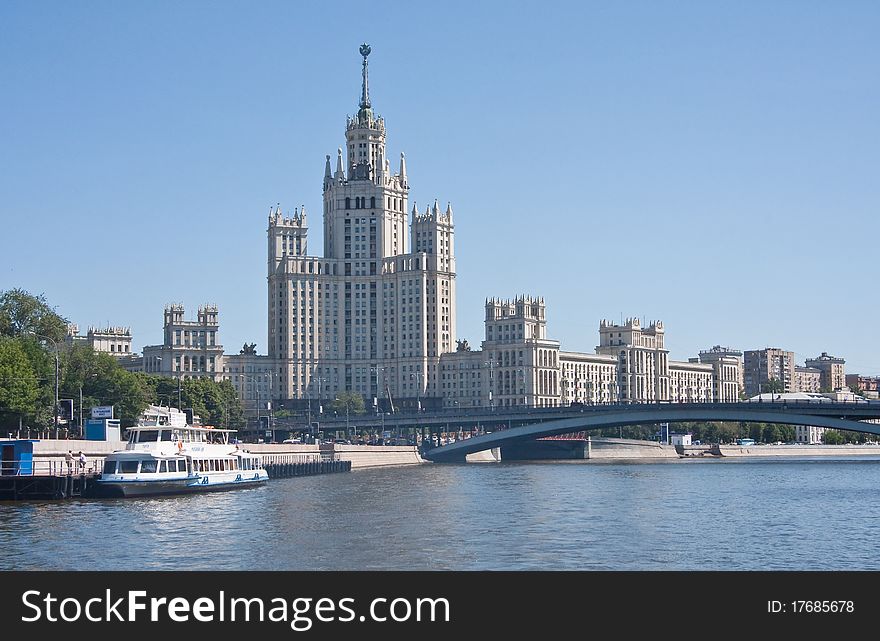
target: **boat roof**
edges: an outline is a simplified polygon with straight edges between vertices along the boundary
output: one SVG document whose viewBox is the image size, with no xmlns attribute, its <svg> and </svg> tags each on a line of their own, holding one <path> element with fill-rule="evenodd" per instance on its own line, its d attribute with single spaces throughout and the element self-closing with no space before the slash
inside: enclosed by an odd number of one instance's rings
<svg viewBox="0 0 880 641">
<path fill-rule="evenodd" d="M 217 428 L 210 426 L 197 426 L 187 425 L 183 426 L 163 425 L 136 425 L 127 429 L 134 431 L 153 430 L 151 431 L 162 430 L 188 430 L 215 433 L 233 433 L 238 430 Z"/>
</svg>

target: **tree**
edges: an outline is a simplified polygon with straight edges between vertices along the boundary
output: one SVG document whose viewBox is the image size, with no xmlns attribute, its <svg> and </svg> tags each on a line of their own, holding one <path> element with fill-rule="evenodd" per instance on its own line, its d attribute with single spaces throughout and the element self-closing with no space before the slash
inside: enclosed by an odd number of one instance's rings
<svg viewBox="0 0 880 641">
<path fill-rule="evenodd" d="M 43 295 L 34 296 L 22 289 L 6 290 L 0 294 L 0 335 L 10 337 L 19 337 L 31 332 L 48 337 L 57 342 L 63 341 L 66 336 L 68 320 L 61 316 L 50 307 Z"/>
<path fill-rule="evenodd" d="M 765 443 L 774 443 L 781 440 L 780 432 L 776 424 L 768 424 L 764 427 L 762 436 Z"/>
<path fill-rule="evenodd" d="M 768 380 L 767 382 L 761 385 L 761 390 L 765 393 L 784 393 L 784 386 L 783 382 L 778 379 L 773 378 Z"/>
<path fill-rule="evenodd" d="M 0 337 L 0 421 L 6 427 L 15 426 L 26 420 L 33 420 L 36 416 L 36 409 L 40 395 L 39 379 L 28 358 L 27 353 L 19 340 Z"/>
<path fill-rule="evenodd" d="M 355 392 L 349 391 L 344 391 L 339 393 L 331 405 L 331 409 L 339 415 L 343 415 L 347 412 L 351 414 L 365 414 L 365 406 L 363 397 Z"/>
<path fill-rule="evenodd" d="M 757 442 L 763 440 L 763 432 L 765 425 L 761 423 L 752 423 L 749 430 L 749 437 Z"/>
<path fill-rule="evenodd" d="M 829 429 L 824 432 L 823 439 L 823 443 L 832 445 L 843 444 L 845 440 L 843 436 L 840 432 L 836 430 Z"/>
</svg>

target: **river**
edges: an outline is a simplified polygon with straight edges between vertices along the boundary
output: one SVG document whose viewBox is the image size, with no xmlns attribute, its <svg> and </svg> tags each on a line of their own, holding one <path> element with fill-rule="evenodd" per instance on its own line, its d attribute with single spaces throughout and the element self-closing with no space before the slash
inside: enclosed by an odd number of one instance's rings
<svg viewBox="0 0 880 641">
<path fill-rule="evenodd" d="M 875 534 L 880 528 L 880 458 L 823 460 L 687 460 L 657 463 L 550 462 L 419 466 L 363 470 L 350 473 L 273 480 L 263 487 L 209 494 L 141 499 L 0 503 L 0 569 L 9 570 L 793 570 L 880 570 Z"/>
</svg>

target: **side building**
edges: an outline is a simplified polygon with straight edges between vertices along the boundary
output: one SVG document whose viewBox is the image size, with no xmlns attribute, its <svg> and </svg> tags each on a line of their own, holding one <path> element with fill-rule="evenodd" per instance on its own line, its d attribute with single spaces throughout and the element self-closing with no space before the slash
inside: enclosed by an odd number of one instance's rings
<svg viewBox="0 0 880 641">
<path fill-rule="evenodd" d="M 837 391 L 847 386 L 845 370 L 845 359 L 828 355 L 826 352 L 822 352 L 820 356 L 805 361 L 806 367 L 818 369 L 820 373 L 820 387 L 821 391 L 826 392 Z"/>
<path fill-rule="evenodd" d="M 821 376 L 821 372 L 818 368 L 795 366 L 795 392 L 818 393 L 822 391 Z"/>
<path fill-rule="evenodd" d="M 738 402 L 744 392 L 744 364 L 742 351 L 717 345 L 708 350 L 700 351 L 697 358 L 698 362 L 712 365 L 715 385 L 714 398 L 720 402 Z"/>
<path fill-rule="evenodd" d="M 761 350 L 748 350 L 744 352 L 744 389 L 747 397 L 752 397 L 769 391 L 770 381 L 779 381 L 775 385 L 779 387 L 779 393 L 791 393 L 796 391 L 795 362 L 795 356 L 794 352 L 769 347 Z"/>
<path fill-rule="evenodd" d="M 217 307 L 213 305 L 206 305 L 199 307 L 196 321 L 185 319 L 185 310 L 183 304 L 172 304 L 164 308 L 163 344 L 143 347 L 143 371 L 170 377 L 184 378 L 209 377 L 215 380 L 222 380 L 224 352 L 219 340 L 219 315 Z"/>
</svg>

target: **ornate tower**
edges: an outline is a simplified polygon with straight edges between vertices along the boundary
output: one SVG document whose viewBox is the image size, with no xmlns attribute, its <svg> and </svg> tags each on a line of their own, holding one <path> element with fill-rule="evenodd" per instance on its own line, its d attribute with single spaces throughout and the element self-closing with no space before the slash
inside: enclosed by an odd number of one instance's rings
<svg viewBox="0 0 880 641">
<path fill-rule="evenodd" d="M 451 204 L 442 213 L 437 203 L 422 216 L 415 213 L 409 230 L 407 161 L 401 152 L 398 172 L 393 174 L 386 153 L 385 121 L 374 114 L 369 92 L 368 58 L 372 48 L 365 43 L 359 48 L 362 59 L 362 88 L 356 115 L 347 117 L 344 148 L 338 148 L 334 171 L 331 155 L 325 157 L 323 184 L 324 257 L 306 255 L 307 223 L 303 212 L 286 218 L 278 207 L 270 211 L 268 258 L 269 354 L 275 361 L 279 382 L 278 390 L 285 399 L 332 399 L 339 391 L 354 391 L 371 400 L 392 395 L 395 406 L 424 403 L 438 396 L 438 355 L 455 347 L 455 268 Z"/>
</svg>

